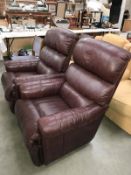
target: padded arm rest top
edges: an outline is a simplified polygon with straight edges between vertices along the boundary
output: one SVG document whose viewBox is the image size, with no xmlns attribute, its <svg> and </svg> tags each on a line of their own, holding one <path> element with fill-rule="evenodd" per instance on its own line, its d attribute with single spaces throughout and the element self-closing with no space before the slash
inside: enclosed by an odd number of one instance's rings
<svg viewBox="0 0 131 175">
<path fill-rule="evenodd" d="M 48 96 L 52 95 L 56 95 L 59 91 L 61 87 L 65 80 L 63 79 L 65 78 L 53 78 L 55 79 L 39 80 L 35 81 L 21 84 L 19 87 L 20 87 L 20 95 L 22 99 L 28 99 L 39 98 Z"/>
<path fill-rule="evenodd" d="M 45 164 L 47 164 L 53 160 L 54 160 L 77 147 L 83 145 L 83 143 L 86 143 L 90 141 L 94 136 L 101 121 L 103 117 L 104 111 L 105 113 L 106 108 L 103 108 L 97 105 L 91 105 L 87 107 L 81 107 L 73 109 L 66 110 L 66 111 L 54 114 L 49 116 L 45 116 L 41 118 L 39 118 L 38 123 L 38 130 L 41 137 L 44 159 Z"/>
<path fill-rule="evenodd" d="M 37 66 L 38 60 L 24 60 L 22 61 L 7 61 L 3 64 L 5 64 L 6 71 L 11 72 L 27 72 L 36 71 L 37 70 Z"/>
<path fill-rule="evenodd" d="M 57 74 L 47 74 L 37 75 L 33 75 L 25 77 L 16 77 L 14 81 L 17 86 L 19 86 L 21 84 L 31 82 L 40 80 L 44 80 L 58 78 L 64 78 L 65 73 L 64 75 L 64 73 L 61 73 Z"/>
<path fill-rule="evenodd" d="M 47 117 L 43 117 L 39 119 L 38 124 L 41 135 L 46 138 L 55 137 L 61 135 L 62 135 L 70 130 L 76 129 L 82 127 L 86 125 L 90 125 L 91 123 L 102 119 L 102 116 L 106 108 L 103 108 L 99 106 L 93 105 L 92 105 L 85 108 L 81 107 L 69 110 L 67 110 L 63 112 L 51 115 Z"/>
</svg>

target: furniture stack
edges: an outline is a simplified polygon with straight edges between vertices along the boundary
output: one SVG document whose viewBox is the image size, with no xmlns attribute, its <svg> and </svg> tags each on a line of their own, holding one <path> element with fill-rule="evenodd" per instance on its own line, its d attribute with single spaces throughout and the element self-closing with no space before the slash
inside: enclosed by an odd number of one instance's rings
<svg viewBox="0 0 131 175">
<path fill-rule="evenodd" d="M 15 114 L 24 137 L 25 143 L 29 151 L 31 158 L 35 165 L 39 166 L 43 164 L 47 164 L 80 146 L 87 143 L 93 139 L 107 109 L 114 93 L 130 59 L 131 55 L 128 51 L 110 44 L 87 37 L 78 39 L 78 38 L 72 31 L 57 28 L 48 31 L 45 38 L 45 45 L 40 54 L 40 61 L 20 61 L 22 62 L 9 61 L 5 63 L 6 71 L 2 76 L 2 81 L 5 92 L 5 96 Z M 74 63 L 69 65 L 70 57 L 73 56 Z"/>
</svg>

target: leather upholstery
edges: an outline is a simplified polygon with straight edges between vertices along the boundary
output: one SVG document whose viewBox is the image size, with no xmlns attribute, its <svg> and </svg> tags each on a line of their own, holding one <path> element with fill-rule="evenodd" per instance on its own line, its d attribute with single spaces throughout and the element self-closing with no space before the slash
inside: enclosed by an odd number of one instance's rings
<svg viewBox="0 0 131 175">
<path fill-rule="evenodd" d="M 78 107 L 84 107 L 93 103 L 93 101 L 89 99 L 88 99 L 84 96 L 82 95 L 84 94 L 80 94 L 82 93 L 77 91 L 70 85 L 68 85 L 70 84 L 66 82 L 62 87 L 60 93 L 61 96 L 69 106 L 73 108 Z"/>
<path fill-rule="evenodd" d="M 54 70 L 58 72 L 61 72 L 63 70 L 65 59 L 66 61 L 66 55 L 64 55 L 48 47 L 44 47 L 46 48 L 43 48 L 41 53 L 42 55 L 41 59 L 46 65 L 50 67 Z M 54 59 L 51 58 L 53 57 Z M 58 61 L 59 60 L 61 61 Z"/>
<path fill-rule="evenodd" d="M 77 43 L 74 49 L 73 55 L 74 63 L 70 65 L 65 74 L 65 77 L 43 81 L 38 81 L 31 83 L 20 84 L 20 94 L 22 99 L 17 101 L 15 108 L 15 112 L 23 134 L 25 139 L 25 142 L 30 153 L 32 160 L 36 165 L 47 164 L 56 159 L 93 139 L 111 99 L 126 67 L 131 56 L 130 53 L 122 49 L 104 42 L 88 38 L 81 38 Z"/>
<path fill-rule="evenodd" d="M 106 81 L 110 83 L 114 83 L 116 81 L 116 77 L 118 77 L 121 69 L 122 66 L 123 68 L 124 62 L 123 63 L 122 61 L 118 64 L 115 63 L 119 62 L 118 58 L 125 59 L 124 56 L 125 56 L 124 51 L 125 50 L 122 50 L 118 47 L 117 46 L 114 50 L 114 46 L 109 44 L 105 42 L 102 42 L 100 46 L 98 40 L 97 42 L 96 40 L 95 45 L 93 41 L 88 41 L 90 42 L 90 46 L 85 37 L 79 44 L 75 49 L 74 53 L 75 53 L 74 57 L 76 62 L 77 63 L 81 65 L 85 68 L 92 72 L 92 73 L 96 74 L 101 78 Z M 83 59 L 79 59 L 79 58 L 81 55 L 80 50 L 83 52 Z M 95 49 L 92 52 L 92 45 L 93 45 Z M 100 51 L 101 47 L 103 47 L 103 52 Z M 110 56 L 109 52 L 111 52 L 112 56 Z M 127 56 L 127 60 L 129 59 L 130 55 L 130 53 L 128 58 Z M 104 63 L 104 62 L 106 58 L 106 63 Z M 85 45 L 85 47 L 83 47 L 81 46 Z M 80 49 L 78 49 L 76 48 L 79 47 Z M 88 51 L 88 56 L 87 53 L 87 49 Z M 110 71 L 110 75 L 109 77 L 109 73 Z M 105 46 L 107 47 L 104 47 Z"/>
<path fill-rule="evenodd" d="M 43 74 L 51 74 L 64 73 L 67 68 L 68 67 L 71 56 L 72 51 L 74 46 L 78 39 L 78 36 L 69 30 L 59 28 L 55 28 L 48 31 L 45 37 L 45 44 L 46 46 L 41 49 L 40 55 L 40 59 L 33 60 L 13 61 L 9 61 L 5 62 L 5 67 L 7 72 L 2 74 L 2 83 L 6 84 L 3 82 L 10 82 L 10 80 L 10 75 L 11 73 L 15 80 L 16 77 L 22 77 L 24 78 L 28 76 L 33 75 L 37 77 L 39 79 L 38 75 Z M 18 92 L 14 92 L 12 93 L 12 91 L 17 91 L 15 90 L 19 88 L 11 88 L 15 86 L 15 83 L 11 84 L 11 82 L 10 83 L 10 90 L 8 90 L 8 93 L 9 94 L 5 94 L 7 100 L 9 100 L 10 98 L 10 103 L 11 105 L 11 98 L 7 97 L 10 96 L 12 97 L 13 104 L 15 100 L 16 102 L 16 96 L 13 97 L 11 94 L 16 94 L 17 93 L 18 95 Z M 7 84 L 7 88 L 4 84 L 4 90 L 5 89 L 9 88 L 9 87 L 8 83 Z M 10 95 L 9 92 L 11 93 Z"/>
<path fill-rule="evenodd" d="M 63 54 L 64 55 L 68 56 L 71 51 L 70 46 L 72 45 L 73 48 L 73 44 L 74 45 L 76 41 L 74 41 L 78 38 L 76 36 L 72 34 L 73 33 L 68 30 L 63 30 L 60 28 L 56 28 L 58 29 L 49 30 L 46 35 L 45 37 L 45 41 L 46 45 L 59 53 Z"/>
<path fill-rule="evenodd" d="M 34 71 L 35 72 L 37 67 L 38 61 L 39 60 L 26 60 L 22 61 L 21 62 L 19 61 L 5 61 L 5 67 L 7 72 L 14 72 L 12 73 L 19 72 L 33 72 Z"/>
<path fill-rule="evenodd" d="M 62 78 L 53 78 L 55 79 L 40 80 L 32 82 L 26 83 L 20 85 L 20 90 L 22 99 L 27 99 L 38 98 L 43 97 L 50 96 L 58 94 L 59 91 L 64 81 L 64 79 Z"/>
<path fill-rule="evenodd" d="M 111 84 L 105 81 L 99 77 L 87 71 L 76 65 L 72 64 L 67 71 L 66 76 L 66 78 L 68 82 L 76 91 L 80 93 L 84 96 L 92 100 L 93 100 L 97 103 L 101 105 L 102 105 L 109 102 L 110 98 L 110 96 L 112 93 L 114 89 L 114 86 Z M 80 78 L 78 80 L 78 77 L 83 77 L 82 79 Z M 75 72 L 75 76 L 74 77 L 73 72 Z M 86 83 L 89 86 L 85 86 Z M 108 96 L 106 95 L 107 93 L 109 94 Z M 97 86 L 97 90 L 96 88 Z"/>
<path fill-rule="evenodd" d="M 38 75 L 39 74 L 52 74 L 56 73 L 55 70 L 54 70 L 48 66 L 42 63 L 44 62 L 40 61 L 39 62 L 37 68 Z"/>
<path fill-rule="evenodd" d="M 38 125 L 40 133 L 41 133 L 42 145 L 44 156 L 44 163 L 48 163 L 55 159 L 56 159 L 67 153 L 84 144 L 88 142 L 93 138 L 102 119 L 101 115 L 102 116 L 104 112 L 104 109 L 98 106 L 92 105 L 93 106 L 88 106 L 85 108 L 76 108 L 69 110 L 64 111 L 56 114 L 41 118 L 38 121 Z"/>
<path fill-rule="evenodd" d="M 53 74 L 49 75 L 48 74 L 36 76 L 32 75 L 32 76 L 23 77 L 19 77 L 15 78 L 15 80 L 14 81 L 16 86 L 19 86 L 21 84 L 31 82 L 36 81 L 40 80 L 38 81 L 43 81 L 48 79 L 49 81 L 49 79 L 60 78 L 64 77 L 65 74 L 63 73 L 59 74 L 58 72 L 57 74 Z"/>
</svg>

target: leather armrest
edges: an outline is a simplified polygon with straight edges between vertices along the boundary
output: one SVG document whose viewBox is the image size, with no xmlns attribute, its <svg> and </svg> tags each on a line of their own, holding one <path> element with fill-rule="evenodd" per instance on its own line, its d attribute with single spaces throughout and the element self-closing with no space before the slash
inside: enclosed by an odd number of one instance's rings
<svg viewBox="0 0 131 175">
<path fill-rule="evenodd" d="M 61 87 L 65 80 L 63 79 L 65 78 L 53 78 L 55 79 L 39 80 L 26 83 L 20 84 L 19 89 L 20 93 L 20 97 L 23 99 L 29 99 L 45 97 L 47 96 L 59 94 L 58 93 Z"/>
<path fill-rule="evenodd" d="M 41 118 L 38 121 L 38 127 L 39 133 L 41 136 L 42 145 L 44 153 L 43 152 L 45 164 L 47 164 L 68 152 L 69 152 L 75 148 L 80 146 L 90 141 L 94 136 L 103 117 L 105 110 L 105 108 L 99 107 L 101 106 L 91 105 L 91 106 L 83 108 L 84 107 L 72 109 L 59 113 L 56 114 Z"/>
<path fill-rule="evenodd" d="M 48 80 L 46 79 L 50 80 L 48 79 L 60 78 L 64 78 L 65 73 L 64 75 L 64 73 L 61 73 L 57 74 L 48 74 L 34 75 L 29 76 L 25 77 L 17 77 L 15 78 L 15 82 L 16 86 L 19 86 L 21 84 L 35 81 L 42 80 Z"/>
<path fill-rule="evenodd" d="M 27 72 L 36 71 L 37 70 L 37 66 L 38 60 L 24 60 L 20 61 L 5 61 L 5 67 L 6 71 L 11 72 Z"/>
<path fill-rule="evenodd" d="M 10 100 L 14 97 L 12 96 L 13 94 L 12 95 L 13 89 L 15 85 L 14 86 L 14 81 L 15 77 L 13 73 L 5 72 L 4 74 L 3 72 L 1 79 L 2 83 L 5 93 L 5 98 L 8 100 Z"/>
<path fill-rule="evenodd" d="M 69 130 L 76 129 L 83 126 L 84 125 L 91 125 L 89 124 L 93 122 L 98 119 L 99 119 L 99 117 L 103 112 L 103 108 L 99 106 L 94 107 L 94 105 L 92 105 L 88 107 L 81 107 L 67 110 L 63 112 L 51 115 L 46 117 L 47 116 L 40 118 L 39 122 L 39 128 L 42 135 L 43 136 L 47 138 L 50 137 L 54 137 L 65 133 L 69 131 Z"/>
</svg>

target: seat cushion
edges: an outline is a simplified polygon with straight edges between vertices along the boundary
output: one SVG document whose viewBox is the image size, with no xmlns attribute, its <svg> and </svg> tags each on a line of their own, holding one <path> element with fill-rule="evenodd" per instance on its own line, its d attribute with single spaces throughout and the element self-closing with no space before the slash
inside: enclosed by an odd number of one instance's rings
<svg viewBox="0 0 131 175">
<path fill-rule="evenodd" d="M 69 108 L 59 96 L 53 96 L 51 97 L 50 97 L 32 100 L 17 100 L 15 107 L 15 113 L 19 124 L 22 131 L 24 135 L 26 144 L 29 146 L 30 144 L 29 140 L 30 140 L 32 136 L 34 136 L 33 137 L 37 135 L 37 123 L 40 117 L 42 117 L 60 112 L 65 110 Z"/>
<path fill-rule="evenodd" d="M 122 80 L 118 87 L 115 94 L 114 95 L 110 104 L 110 108 L 124 116 L 125 115 L 129 117 L 131 117 L 131 80 L 124 80 L 123 82 Z"/>
<path fill-rule="evenodd" d="M 49 97 L 38 99 L 32 100 L 32 102 L 36 108 L 40 116 L 41 117 L 57 113 L 70 108 L 69 107 L 59 96 L 51 96 L 53 97 Z"/>
</svg>

